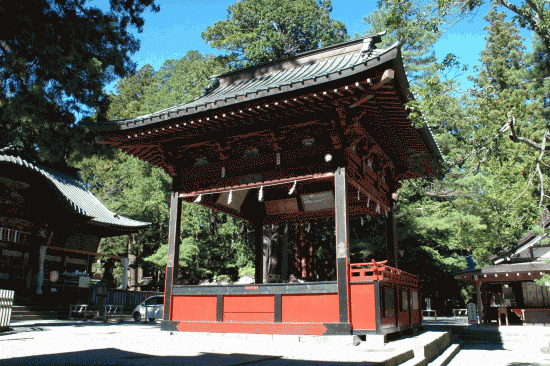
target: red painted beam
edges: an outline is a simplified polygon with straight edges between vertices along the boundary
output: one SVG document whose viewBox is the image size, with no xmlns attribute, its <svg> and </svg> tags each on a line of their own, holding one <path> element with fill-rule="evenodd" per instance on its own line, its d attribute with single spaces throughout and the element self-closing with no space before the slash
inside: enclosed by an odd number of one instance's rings
<svg viewBox="0 0 550 366">
<path fill-rule="evenodd" d="M 180 322 L 177 326 L 178 330 L 184 332 L 203 332 L 226 333 L 266 334 L 299 335 L 323 335 L 328 331 L 324 324 L 302 323 L 243 323 L 200 322 Z"/>
</svg>

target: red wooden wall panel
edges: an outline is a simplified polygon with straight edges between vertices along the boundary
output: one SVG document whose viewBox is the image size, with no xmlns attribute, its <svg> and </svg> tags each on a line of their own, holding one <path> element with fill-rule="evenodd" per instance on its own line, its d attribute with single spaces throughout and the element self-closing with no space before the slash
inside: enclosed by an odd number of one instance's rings
<svg viewBox="0 0 550 366">
<path fill-rule="evenodd" d="M 324 323 L 335 323 L 339 322 L 339 313 L 338 294 L 313 294 L 311 295 L 283 295 L 281 299 L 282 315 L 281 319 L 283 323 L 288 322 L 301 322 Z"/>
<path fill-rule="evenodd" d="M 223 303 L 223 322 L 274 322 L 274 296 L 270 295 L 256 295 L 252 296 L 224 296 Z"/>
<path fill-rule="evenodd" d="M 274 296 L 272 295 L 237 296 L 230 295 L 228 296 L 224 296 L 223 303 L 223 307 L 224 313 L 229 313 L 240 312 L 247 313 L 274 313 Z"/>
<path fill-rule="evenodd" d="M 351 303 L 351 321 L 353 329 L 365 330 L 369 329 L 376 330 L 376 319 L 375 296 L 375 288 L 374 283 L 367 283 L 355 284 L 351 283 L 350 287 Z"/>
<path fill-rule="evenodd" d="M 172 320 L 173 321 L 216 321 L 216 308 L 217 300 L 216 296 L 172 296 Z"/>
</svg>

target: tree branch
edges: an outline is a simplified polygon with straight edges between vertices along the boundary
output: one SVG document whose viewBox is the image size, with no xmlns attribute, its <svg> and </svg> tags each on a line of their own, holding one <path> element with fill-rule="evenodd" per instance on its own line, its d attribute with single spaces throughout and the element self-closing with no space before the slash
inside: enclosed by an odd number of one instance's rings
<svg viewBox="0 0 550 366">
<path fill-rule="evenodd" d="M 547 129 L 544 134 L 543 138 L 542 145 L 541 153 L 537 162 L 537 170 L 539 174 L 539 177 L 541 181 L 541 196 L 539 204 L 539 208 L 542 207 L 544 198 L 544 178 L 542 172 L 540 168 L 540 162 L 542 159 L 544 155 L 545 151 L 546 141 L 549 133 L 548 129 Z"/>
<path fill-rule="evenodd" d="M 512 116 L 512 111 L 509 111 L 507 114 L 508 121 L 507 119 L 506 129 L 504 126 L 501 130 L 503 132 L 509 129 L 510 133 L 509 138 L 514 142 L 521 142 L 526 144 L 538 150 L 544 151 L 546 142 L 546 131 L 544 136 L 542 146 L 533 141 L 517 135 L 515 129 L 515 117 Z"/>
</svg>

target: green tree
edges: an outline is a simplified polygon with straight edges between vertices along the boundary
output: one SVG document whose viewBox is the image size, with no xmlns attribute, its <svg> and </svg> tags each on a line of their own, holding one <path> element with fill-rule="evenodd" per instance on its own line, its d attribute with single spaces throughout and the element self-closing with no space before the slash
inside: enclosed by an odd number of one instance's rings
<svg viewBox="0 0 550 366">
<path fill-rule="evenodd" d="M 151 274 L 162 273 L 166 267 L 167 229 L 169 210 L 168 201 L 171 179 L 160 169 L 118 150 L 97 147 L 84 155 L 81 150 L 73 155 L 72 163 L 81 169 L 84 179 L 101 201 L 118 213 L 139 220 L 153 223 L 151 229 L 132 236 L 108 238 L 101 242 L 99 251 L 110 254 L 129 254 L 134 260 L 133 267 L 145 268 Z M 185 57 L 179 60 L 167 60 L 158 72 L 148 65 L 118 82 L 113 93 L 109 95 L 110 105 L 106 115 L 111 119 L 131 118 L 189 101 L 202 94 L 209 81 L 207 76 L 227 71 L 223 58 L 216 58 L 210 55 L 204 56 L 195 51 L 189 51 Z M 225 222 L 215 233 L 220 233 L 211 240 L 201 233 L 202 228 L 210 228 L 213 224 L 202 214 L 194 226 L 197 232 L 185 229 L 194 215 L 194 210 L 186 208 L 183 223 L 181 255 L 182 274 L 186 280 L 195 283 L 204 278 L 223 274 L 232 266 L 246 267 L 250 255 L 240 250 L 242 241 L 234 236 L 238 224 L 216 212 L 216 222 Z M 202 206 L 190 205 L 195 207 L 202 213 Z M 227 234 L 230 229 L 233 234 Z"/>
<path fill-rule="evenodd" d="M 542 172 L 539 160 L 541 154 L 527 142 L 519 143 L 510 131 L 518 132 L 516 124 L 511 131 L 511 120 L 522 126 L 524 136 L 530 129 L 529 136 L 544 136 L 544 124 L 533 120 L 534 114 L 529 112 L 534 100 L 524 79 L 528 69 L 523 41 L 516 27 L 507 21 L 504 13 L 498 13 L 494 7 L 487 15 L 487 47 L 480 55 L 481 66 L 473 69 L 477 74 L 471 77 L 475 87 L 467 97 L 458 98 L 449 93 L 453 86 L 434 83 L 435 87 L 422 90 L 423 99 L 419 103 L 421 109 L 430 120 L 444 146 L 443 150 L 450 168 L 445 180 L 431 184 L 430 192 L 446 203 L 437 204 L 438 211 L 447 212 L 442 205 L 451 206 L 463 215 L 460 220 L 449 220 L 453 215 L 445 217 L 451 227 L 464 227 L 464 223 L 479 230 L 466 231 L 451 242 L 463 249 L 471 249 L 480 263 L 487 263 L 489 256 L 516 242 L 519 237 L 535 223 L 540 215 L 539 205 L 541 196 L 536 181 Z M 544 186 L 544 176 L 539 182 L 539 188 Z M 538 132 L 532 130 L 537 124 Z"/>
<path fill-rule="evenodd" d="M 348 39 L 346 28 L 342 22 L 329 18 L 332 8 L 330 0 L 243 0 L 235 3 L 227 9 L 228 15 L 226 20 L 217 22 L 202 33 L 203 39 L 213 47 L 218 49 L 225 50 L 236 56 L 236 65 L 242 65 L 257 64 L 281 58 L 320 47 L 343 41 Z"/>
<path fill-rule="evenodd" d="M 167 232 L 169 213 L 167 202 L 171 185 L 171 179 L 160 169 L 118 150 L 103 149 L 88 157 L 81 157 L 73 164 L 80 168 L 82 179 L 96 197 L 110 209 L 118 214 L 137 220 L 152 223 L 151 227 L 136 234 L 101 239 L 99 253 L 119 255 L 130 255 L 132 269 L 144 267 L 144 258 L 154 253 L 159 246 L 167 241 Z"/>
<path fill-rule="evenodd" d="M 521 27 L 533 31 L 540 39 L 545 52 L 550 53 L 550 3 L 546 0 L 525 0 L 518 3 L 517 1 L 501 0 L 437 0 L 437 9 L 440 15 L 444 18 L 453 10 L 460 16 L 465 16 L 472 12 L 476 11 L 482 4 L 489 3 L 507 10 L 513 15 L 514 22 Z M 390 3 L 398 7 L 402 0 L 385 0 L 384 2 Z"/>
<path fill-rule="evenodd" d="M 196 284 L 206 279 L 218 279 L 222 277 L 236 281 L 238 276 L 247 272 L 253 273 L 252 267 L 254 251 L 254 241 L 253 232 L 250 225 L 241 220 L 204 207 L 197 204 L 183 203 L 182 212 L 182 223 L 180 237 L 181 241 L 180 248 L 180 265 L 179 278 L 183 283 Z M 167 258 L 168 244 L 162 244 L 155 253 L 146 259 L 159 269 L 164 270 Z"/>
<path fill-rule="evenodd" d="M 374 11 L 364 17 L 363 22 L 370 27 L 364 32 L 364 36 L 372 34 L 386 31 L 387 33 L 382 39 L 381 47 L 388 46 L 399 41 L 402 45 L 402 54 L 405 68 L 407 72 L 408 79 L 413 85 L 419 83 L 429 75 L 435 73 L 436 60 L 435 53 L 433 50 L 433 46 L 443 33 L 443 29 L 437 25 L 441 22 L 437 19 L 430 19 L 431 29 L 418 22 L 418 14 L 426 10 L 426 6 L 420 1 L 404 3 L 398 12 L 389 6 L 382 4 Z"/>
<path fill-rule="evenodd" d="M 178 60 L 166 60 L 160 69 L 155 74 L 152 81 L 148 86 L 145 94 L 144 107 L 149 113 L 191 101 L 191 100 L 204 94 L 206 88 L 209 84 L 209 77 L 229 71 L 227 64 L 229 60 L 225 57 L 215 57 L 212 55 L 203 55 L 196 51 L 188 51 L 185 57 Z"/>
<path fill-rule="evenodd" d="M 151 65 L 147 64 L 136 72 L 118 81 L 115 87 L 115 93 L 109 94 L 109 108 L 107 111 L 107 120 L 116 120 L 130 118 L 146 114 L 150 112 L 145 103 L 148 95 L 148 91 L 155 77 L 155 70 Z"/>
<path fill-rule="evenodd" d="M 0 7 L 2 30 L 0 38 L 0 134 L 0 145 L 5 146 L 15 142 L 29 150 L 37 150 L 42 160 L 53 162 L 64 162 L 75 145 L 71 140 L 82 137 L 73 130 L 77 117 L 86 117 L 98 111 L 101 118 L 107 108 L 107 99 L 102 88 L 116 76 L 124 77 L 136 67 L 129 57 L 139 49 L 139 42 L 130 32 L 130 26 L 141 32 L 144 22 L 142 15 L 145 10 L 159 11 L 153 0 L 110 0 L 110 11 L 106 12 L 88 4 L 85 0 L 69 1 L 54 0 L 1 2 Z"/>
</svg>

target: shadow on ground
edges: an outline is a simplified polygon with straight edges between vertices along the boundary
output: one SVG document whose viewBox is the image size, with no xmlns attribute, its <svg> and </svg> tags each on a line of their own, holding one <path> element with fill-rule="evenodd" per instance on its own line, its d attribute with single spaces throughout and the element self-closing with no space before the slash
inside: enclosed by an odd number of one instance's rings
<svg viewBox="0 0 550 366">
<path fill-rule="evenodd" d="M 423 322 L 424 329 L 428 331 L 448 331 L 452 333 L 454 343 L 461 343 L 461 349 L 496 350 L 505 350 L 503 339 L 497 325 L 485 325 L 469 324 L 467 318 L 463 317 L 438 317 L 436 322 L 434 318 L 425 318 Z"/>
<path fill-rule="evenodd" d="M 15 358 L 2 360 L 2 366 L 40 366 L 99 365 L 112 365 L 116 366 L 145 365 L 165 366 L 172 365 L 198 366 L 209 365 L 223 366 L 252 365 L 288 365 L 293 366 L 304 365 L 309 366 L 318 365 L 322 366 L 335 365 L 342 366 L 375 365 L 371 363 L 340 362 L 320 361 L 296 360 L 282 359 L 277 356 L 271 356 L 247 354 L 228 354 L 204 353 L 194 356 L 160 356 L 129 352 L 113 348 L 91 350 Z"/>
<path fill-rule="evenodd" d="M 69 327 L 80 327 L 84 328 L 93 327 L 101 327 L 117 325 L 126 327 L 129 326 L 147 326 L 160 328 L 160 323 L 156 322 L 127 322 L 119 323 L 111 321 L 107 322 L 97 321 L 69 321 L 71 320 L 61 321 L 58 320 L 54 322 L 46 322 L 18 323 L 12 323 L 10 328 L 6 329 L 0 333 L 0 337 L 4 335 L 29 331 L 40 331 L 48 329 L 46 328 Z"/>
</svg>

